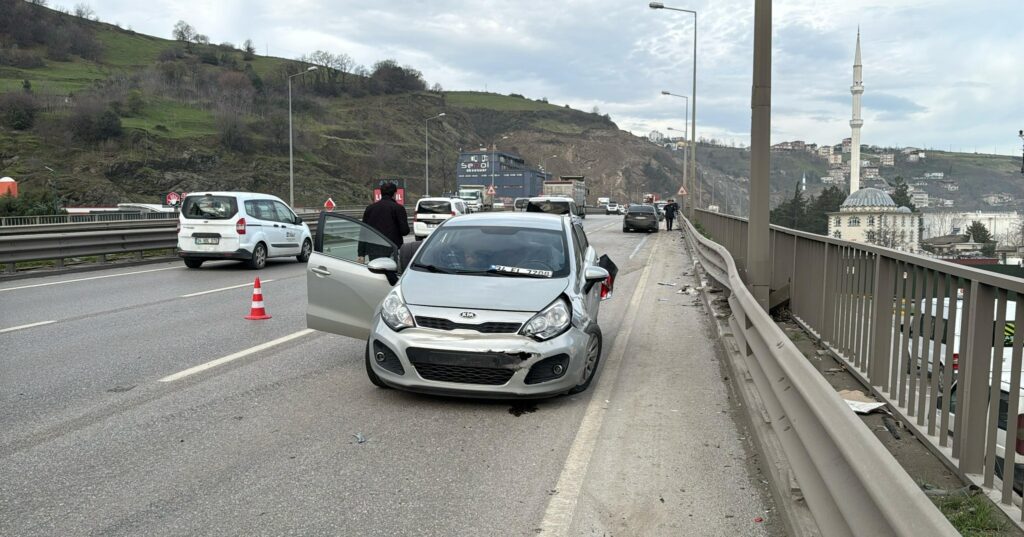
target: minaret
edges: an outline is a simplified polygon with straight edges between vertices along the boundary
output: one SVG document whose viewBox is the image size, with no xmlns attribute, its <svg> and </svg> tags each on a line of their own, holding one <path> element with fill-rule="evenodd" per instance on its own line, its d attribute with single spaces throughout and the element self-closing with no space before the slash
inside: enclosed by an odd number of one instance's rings
<svg viewBox="0 0 1024 537">
<path fill-rule="evenodd" d="M 859 27 L 858 27 L 853 75 L 853 83 L 851 87 L 852 101 L 852 117 L 850 124 L 852 132 L 851 139 L 850 184 L 850 195 L 859 190 L 860 166 L 861 128 L 863 124 L 861 117 L 861 98 L 864 91 L 862 76 L 862 71 Z"/>
</svg>

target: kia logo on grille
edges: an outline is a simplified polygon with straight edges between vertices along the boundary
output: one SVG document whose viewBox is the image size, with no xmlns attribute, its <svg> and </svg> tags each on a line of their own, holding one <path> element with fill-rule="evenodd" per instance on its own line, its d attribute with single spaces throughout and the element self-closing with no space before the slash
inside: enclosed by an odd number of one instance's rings
<svg viewBox="0 0 1024 537">
<path fill-rule="evenodd" d="M 460 317 L 468 319 L 476 318 L 476 314 L 472 312 L 466 312 L 462 312 L 460 313 Z"/>
</svg>

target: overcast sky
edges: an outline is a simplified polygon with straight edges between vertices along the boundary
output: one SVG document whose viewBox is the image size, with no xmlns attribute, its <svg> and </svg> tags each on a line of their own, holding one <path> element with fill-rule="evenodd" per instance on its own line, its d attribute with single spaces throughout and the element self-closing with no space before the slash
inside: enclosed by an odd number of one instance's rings
<svg viewBox="0 0 1024 537">
<path fill-rule="evenodd" d="M 518 93 L 585 110 L 597 106 L 622 128 L 640 134 L 671 127 L 683 129 L 683 100 L 659 95 L 661 90 L 690 94 L 693 18 L 689 14 L 649 9 L 645 0 L 385 0 L 363 1 L 298 0 L 267 2 L 243 0 L 95 0 L 88 2 L 102 20 L 168 39 L 175 21 L 184 19 L 215 42 L 253 40 L 262 53 L 291 58 L 319 49 L 348 54 L 364 65 L 390 57 L 421 70 L 429 83 L 439 82 L 445 89 Z M 777 0 L 774 4 L 773 71 L 773 142 L 796 139 L 832 144 L 849 135 L 850 89 L 856 29 L 861 26 L 864 70 L 864 143 L 1020 154 L 1019 129 L 1024 128 L 1024 12 L 1020 0 Z M 754 0 L 672 0 L 668 5 L 699 11 L 697 135 L 748 144 Z M 50 3 L 70 7 L 77 2 L 65 0 Z"/>
</svg>

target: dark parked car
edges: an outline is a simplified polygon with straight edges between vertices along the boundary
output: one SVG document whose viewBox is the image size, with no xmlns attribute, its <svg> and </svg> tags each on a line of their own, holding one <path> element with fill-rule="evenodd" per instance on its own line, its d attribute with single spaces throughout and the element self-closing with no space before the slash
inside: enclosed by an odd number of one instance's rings
<svg viewBox="0 0 1024 537">
<path fill-rule="evenodd" d="M 657 209 L 651 205 L 630 205 L 623 219 L 623 231 L 626 232 L 636 230 L 641 230 L 651 232 L 657 232 L 659 229 L 659 219 L 657 213 Z"/>
</svg>

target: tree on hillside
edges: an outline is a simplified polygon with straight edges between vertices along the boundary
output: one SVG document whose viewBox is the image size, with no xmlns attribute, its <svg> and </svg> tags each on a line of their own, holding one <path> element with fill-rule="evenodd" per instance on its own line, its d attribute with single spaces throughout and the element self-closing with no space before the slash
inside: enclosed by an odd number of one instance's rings
<svg viewBox="0 0 1024 537">
<path fill-rule="evenodd" d="M 250 39 L 246 39 L 243 45 L 243 61 L 250 61 L 254 59 L 256 51 L 253 41 Z"/>
<path fill-rule="evenodd" d="M 994 257 L 996 244 L 992 237 L 991 233 L 983 223 L 979 221 L 972 221 L 971 225 L 968 227 L 967 232 L 971 237 L 974 242 L 983 243 L 982 252 L 986 257 Z"/>
<path fill-rule="evenodd" d="M 809 200 L 808 205 L 805 231 L 827 236 L 828 228 L 828 213 L 839 211 L 840 206 L 846 200 L 846 192 L 835 185 L 830 185 L 820 192 L 818 196 Z"/>
<path fill-rule="evenodd" d="M 399 66 L 395 60 L 387 59 L 376 63 L 370 76 L 373 84 L 372 88 L 377 93 L 391 94 L 418 91 L 426 90 L 426 84 L 423 79 L 421 72 L 409 66 Z"/>
<path fill-rule="evenodd" d="M 916 211 L 916 207 L 911 201 L 909 193 L 909 186 L 899 175 L 895 179 L 895 191 L 892 197 L 897 207 L 904 206 L 909 207 L 912 211 Z"/>
<path fill-rule="evenodd" d="M 196 30 L 189 24 L 183 20 L 179 20 L 174 26 L 172 33 L 174 39 L 185 44 L 186 48 L 189 52 L 192 52 L 192 44 L 197 35 Z"/>
<path fill-rule="evenodd" d="M 74 6 L 74 16 L 85 19 L 89 20 L 93 20 L 95 16 L 95 12 L 88 4 L 84 3 L 79 3 Z"/>
<path fill-rule="evenodd" d="M 801 186 L 798 182 L 795 187 L 793 197 L 783 202 L 770 212 L 770 223 L 794 229 L 802 229 L 806 222 L 807 216 L 807 209 L 808 203 L 801 190 Z"/>
</svg>

